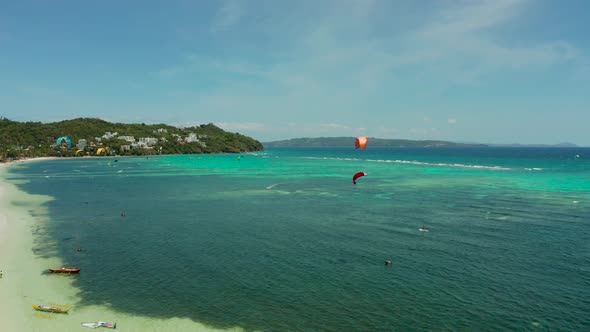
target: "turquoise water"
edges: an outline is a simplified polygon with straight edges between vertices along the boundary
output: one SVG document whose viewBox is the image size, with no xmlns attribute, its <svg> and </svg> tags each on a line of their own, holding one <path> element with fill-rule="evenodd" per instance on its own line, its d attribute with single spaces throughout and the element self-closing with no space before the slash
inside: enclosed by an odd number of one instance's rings
<svg viewBox="0 0 590 332">
<path fill-rule="evenodd" d="M 82 267 L 83 273 L 74 280 L 85 305 L 107 304 L 125 313 L 166 318 L 185 317 L 216 327 L 242 327 L 248 330 L 285 331 L 531 330 L 589 330 L 590 322 L 590 149 L 364 149 L 315 149 L 273 149 L 259 154 L 233 155 L 208 155 L 59 160 L 26 164 L 24 169 L 13 168 L 9 178 L 29 180 L 18 187 L 27 192 L 54 196 L 48 204 L 50 221 L 41 224 L 35 251 L 38 255 L 62 257 L 66 265 Z M 368 173 L 353 186 L 351 176 L 359 170 Z M 393 261 L 392 267 L 383 265 L 385 258 Z M 417 231 L 424 224 L 430 232 Z"/>
</svg>

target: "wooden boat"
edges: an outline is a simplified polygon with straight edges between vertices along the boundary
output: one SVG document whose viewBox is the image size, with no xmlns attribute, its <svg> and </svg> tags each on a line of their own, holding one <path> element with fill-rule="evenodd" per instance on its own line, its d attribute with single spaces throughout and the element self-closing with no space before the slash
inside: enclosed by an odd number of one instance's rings
<svg viewBox="0 0 590 332">
<path fill-rule="evenodd" d="M 38 305 L 33 304 L 32 307 L 36 310 L 48 312 L 61 313 L 66 313 L 71 309 L 69 308 L 62 308 L 50 306 L 46 306 Z"/>
<path fill-rule="evenodd" d="M 61 267 L 63 268 L 55 269 L 49 269 L 50 272 L 55 273 L 79 273 L 81 269 L 79 268 L 71 268 Z"/>
</svg>

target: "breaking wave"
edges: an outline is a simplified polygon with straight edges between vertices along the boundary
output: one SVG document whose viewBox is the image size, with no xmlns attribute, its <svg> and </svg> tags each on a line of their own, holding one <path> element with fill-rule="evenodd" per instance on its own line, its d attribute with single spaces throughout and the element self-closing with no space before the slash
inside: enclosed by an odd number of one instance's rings
<svg viewBox="0 0 590 332">
<path fill-rule="evenodd" d="M 461 168 L 484 169 L 497 170 L 512 170 L 512 168 L 500 166 L 476 165 L 456 163 L 436 163 L 424 162 L 408 160 L 395 160 L 373 159 L 367 159 L 366 162 L 384 163 L 407 164 L 413 165 L 430 166 L 448 167 Z M 330 160 L 353 161 L 361 161 L 364 159 L 354 158 L 346 158 L 324 157 L 303 157 L 306 159 Z"/>
</svg>

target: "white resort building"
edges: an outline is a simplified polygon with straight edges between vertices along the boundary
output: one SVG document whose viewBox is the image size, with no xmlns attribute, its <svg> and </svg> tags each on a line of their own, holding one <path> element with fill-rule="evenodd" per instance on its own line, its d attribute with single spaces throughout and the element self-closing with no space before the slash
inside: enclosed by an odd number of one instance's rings
<svg viewBox="0 0 590 332">
<path fill-rule="evenodd" d="M 133 136 L 119 136 L 118 139 L 120 140 L 124 140 L 128 142 L 135 142 L 135 140 Z"/>
</svg>

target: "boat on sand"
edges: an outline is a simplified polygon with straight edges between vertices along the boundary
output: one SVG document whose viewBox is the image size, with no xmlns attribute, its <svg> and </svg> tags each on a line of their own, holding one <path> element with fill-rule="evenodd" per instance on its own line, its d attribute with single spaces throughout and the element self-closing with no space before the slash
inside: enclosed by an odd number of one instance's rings
<svg viewBox="0 0 590 332">
<path fill-rule="evenodd" d="M 33 304 L 32 307 L 36 310 L 48 312 L 59 313 L 67 313 L 70 309 L 71 308 L 67 308 L 50 306 L 37 305 Z"/>
</svg>

